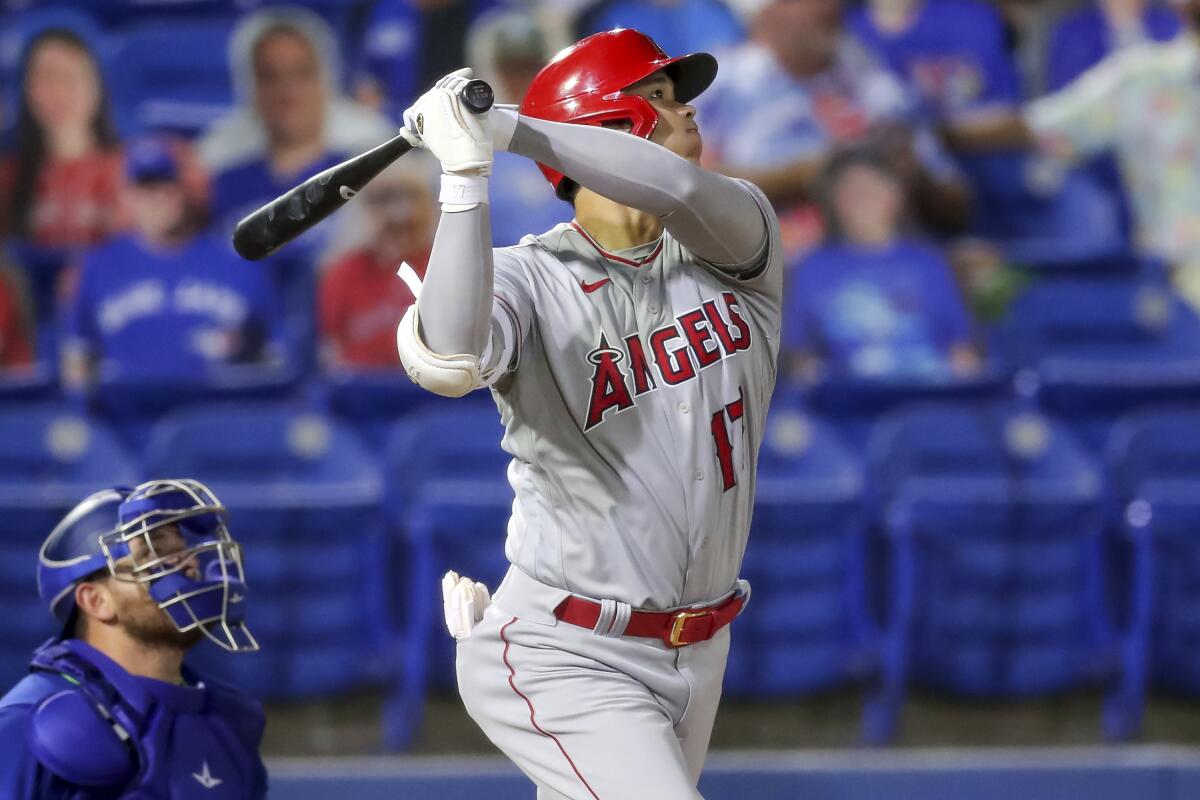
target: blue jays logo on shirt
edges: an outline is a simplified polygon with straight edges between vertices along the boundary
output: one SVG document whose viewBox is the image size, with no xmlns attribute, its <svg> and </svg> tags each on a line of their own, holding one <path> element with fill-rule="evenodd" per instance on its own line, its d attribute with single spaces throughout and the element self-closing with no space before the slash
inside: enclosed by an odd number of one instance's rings
<svg viewBox="0 0 1200 800">
<path fill-rule="evenodd" d="M 725 291 L 718 298 L 706 301 L 699 307 L 679 315 L 673 323 L 654 330 L 645 345 L 637 333 L 628 335 L 617 347 L 610 344 L 605 334 L 601 334 L 597 347 L 587 355 L 587 361 L 595 367 L 591 379 L 592 388 L 584 428 L 585 432 L 604 422 L 607 412 L 619 413 L 635 406 L 637 397 L 656 389 L 660 380 L 667 385 L 678 385 L 697 378 L 699 371 L 752 346 L 751 328 L 740 312 L 740 302 L 733 292 Z M 653 370 L 646 353 L 653 354 Z M 672 346 L 676 339 L 683 340 L 681 344 Z M 632 376 L 632 392 L 629 381 Z"/>
<path fill-rule="evenodd" d="M 242 295 L 228 287 L 198 279 L 182 280 L 169 294 L 164 280 L 148 279 L 132 283 L 100 302 L 97 317 L 100 329 L 107 335 L 115 334 L 136 320 L 170 311 L 182 314 L 197 314 L 212 317 L 216 322 L 227 325 L 241 325 L 248 313 L 247 301 Z"/>
</svg>

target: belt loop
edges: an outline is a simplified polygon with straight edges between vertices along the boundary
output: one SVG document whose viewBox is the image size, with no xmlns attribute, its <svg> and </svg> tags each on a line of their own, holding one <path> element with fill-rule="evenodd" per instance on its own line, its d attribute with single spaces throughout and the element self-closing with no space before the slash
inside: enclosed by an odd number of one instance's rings
<svg viewBox="0 0 1200 800">
<path fill-rule="evenodd" d="M 622 602 L 615 602 L 615 614 L 607 636 L 614 638 L 623 636 L 632 614 L 632 608 L 630 604 Z"/>
<path fill-rule="evenodd" d="M 616 615 L 616 602 L 610 599 L 604 599 L 600 601 L 600 611 L 595 625 L 593 629 L 593 634 L 601 636 L 608 636 L 610 628 Z"/>
</svg>

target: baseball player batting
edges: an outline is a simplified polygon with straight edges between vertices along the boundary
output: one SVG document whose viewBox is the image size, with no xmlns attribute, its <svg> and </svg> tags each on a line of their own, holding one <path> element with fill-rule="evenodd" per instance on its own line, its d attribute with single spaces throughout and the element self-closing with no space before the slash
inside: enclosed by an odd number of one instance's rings
<svg viewBox="0 0 1200 800">
<path fill-rule="evenodd" d="M 712 82 L 718 65 L 708 53 L 669 59 L 651 39 L 635 31 L 618 29 L 588 37 L 557 55 L 536 77 L 520 109 L 499 107 L 476 117 L 457 96 L 471 71 L 449 74 L 405 112 L 405 129 L 442 162 L 441 219 L 418 304 L 406 312 L 397 333 L 399 352 L 414 382 L 447 397 L 490 386 L 506 429 L 501 445 L 513 456 L 508 474 L 515 496 L 505 551 L 512 566 L 489 607 L 484 587 L 450 573 L 445 580 L 448 622 L 458 641 L 457 676 L 465 707 L 487 736 L 537 784 L 539 798 L 680 800 L 695 797 L 717 707 L 729 644 L 728 626 L 747 604 L 750 586 L 737 577 L 750 525 L 758 450 L 775 378 L 780 325 L 781 251 L 778 221 L 759 188 L 700 168 L 701 140 L 690 102 Z M 574 202 L 575 220 L 509 248 L 491 249 L 487 183 L 494 147 L 534 159 L 562 198 Z"/>
</svg>

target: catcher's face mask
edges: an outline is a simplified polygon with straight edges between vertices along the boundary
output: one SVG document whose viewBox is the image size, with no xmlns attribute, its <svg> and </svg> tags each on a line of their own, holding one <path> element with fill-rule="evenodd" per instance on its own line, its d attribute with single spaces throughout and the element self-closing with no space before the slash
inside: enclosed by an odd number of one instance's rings
<svg viewBox="0 0 1200 800">
<path fill-rule="evenodd" d="M 135 488 L 119 506 L 119 528 L 101 537 L 100 543 L 111 574 L 118 579 L 145 584 L 149 594 L 182 633 L 197 629 L 221 648 L 234 652 L 258 650 L 258 644 L 245 625 L 247 594 L 239 545 L 230 536 L 225 522 L 226 510 L 207 487 L 192 479 L 150 481 Z"/>
</svg>

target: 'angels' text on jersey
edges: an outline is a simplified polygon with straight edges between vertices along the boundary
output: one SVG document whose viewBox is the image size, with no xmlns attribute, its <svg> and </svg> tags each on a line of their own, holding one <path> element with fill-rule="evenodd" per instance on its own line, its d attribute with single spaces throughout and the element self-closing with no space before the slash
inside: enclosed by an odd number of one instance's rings
<svg viewBox="0 0 1200 800">
<path fill-rule="evenodd" d="M 619 349 L 609 343 L 605 334 L 601 333 L 597 347 L 587 354 L 587 362 L 595 366 L 591 379 L 592 386 L 584 427 L 585 432 L 602 423 L 610 410 L 617 414 L 636 405 L 636 398 L 657 388 L 659 379 L 666 385 L 678 385 L 694 379 L 701 370 L 752 346 L 751 328 L 741 315 L 739 300 L 733 292 L 725 291 L 717 298 L 676 317 L 674 323 L 655 330 L 645 344 L 636 332 L 625 337 Z M 647 353 L 653 356 L 653 371 Z M 682 344 L 675 346 L 676 340 L 682 340 Z M 629 381 L 632 376 L 632 392 Z"/>
</svg>

